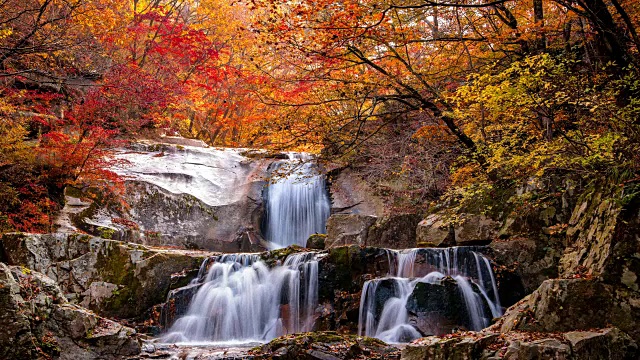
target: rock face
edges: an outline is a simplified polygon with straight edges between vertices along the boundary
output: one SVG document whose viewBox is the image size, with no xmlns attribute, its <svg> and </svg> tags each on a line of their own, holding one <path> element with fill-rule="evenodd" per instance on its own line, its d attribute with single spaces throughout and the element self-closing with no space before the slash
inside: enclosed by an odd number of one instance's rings
<svg viewBox="0 0 640 360">
<path fill-rule="evenodd" d="M 562 276 L 566 277 L 586 272 L 611 284 L 620 284 L 636 292 L 640 291 L 640 283 L 637 278 L 640 274 L 640 258 L 634 254 L 640 253 L 640 237 L 637 232 L 640 227 L 640 196 L 634 195 L 640 187 L 638 184 L 630 183 L 623 187 L 618 186 L 609 191 L 605 189 L 595 191 L 585 194 L 573 212 L 568 224 L 567 234 L 569 245 L 560 262 L 560 271 Z"/>
<path fill-rule="evenodd" d="M 402 214 L 389 216 L 377 217 L 364 215 L 346 214 L 337 214 L 329 217 L 327 224 L 327 230 L 326 247 L 336 247 L 348 245 L 355 245 L 396 249 L 413 248 L 417 246 L 415 229 L 420 220 L 418 215 L 412 214 Z"/>
<path fill-rule="evenodd" d="M 381 216 L 385 214 L 385 204 L 383 200 L 375 195 L 373 189 L 364 181 L 348 168 L 338 168 L 328 172 L 327 177 L 332 206 L 332 214 L 355 214 L 373 216 Z"/>
<path fill-rule="evenodd" d="M 192 270 L 197 271 L 203 259 L 212 254 L 194 251 L 157 249 L 141 245 L 124 243 L 119 241 L 103 239 L 79 234 L 53 234 L 39 235 L 17 234 L 4 234 L 1 239 L 0 247 L 5 258 L 1 260 L 13 265 L 21 265 L 35 271 L 41 272 L 58 283 L 63 290 L 65 297 L 104 316 L 112 316 L 122 318 L 131 318 L 140 317 L 154 305 L 164 301 L 169 290 L 180 275 Z"/>
<path fill-rule="evenodd" d="M 537 290 L 509 309 L 494 327 L 500 327 L 500 331 L 504 333 L 515 330 L 524 331 L 549 332 L 564 332 L 576 330 L 585 330 L 593 328 L 602 328 L 610 325 L 614 325 L 627 333 L 636 340 L 640 340 L 640 329 L 636 326 L 640 319 L 640 302 L 636 295 L 596 280 L 578 279 L 557 279 L 545 281 Z"/>
<path fill-rule="evenodd" d="M 575 359 L 586 360 L 606 359 L 613 360 L 627 360 L 636 359 L 639 354 L 637 345 L 630 337 L 616 328 L 604 328 L 606 329 L 551 334 L 547 335 L 538 333 L 517 332 L 502 334 L 488 332 L 468 333 L 458 333 L 445 337 L 429 337 L 420 339 L 409 345 L 403 350 L 401 360 L 447 360 L 451 359 L 472 360 L 510 359 L 565 360 Z"/>
<path fill-rule="evenodd" d="M 365 246 L 369 229 L 376 221 L 376 217 L 366 215 L 344 214 L 337 214 L 329 217 L 327 221 L 327 229 L 326 248 L 350 245 L 358 245 Z"/>
<path fill-rule="evenodd" d="M 240 149 L 217 149 L 192 146 L 143 142 L 118 152 L 115 157 L 124 163 L 113 170 L 126 180 L 126 191 L 124 199 L 130 208 L 124 210 L 100 196 L 91 197 L 79 191 L 66 191 L 67 204 L 58 222 L 65 230 L 73 229 L 72 225 L 97 236 L 152 245 L 165 245 L 228 252 L 255 251 L 264 249 L 259 229 L 262 210 L 262 194 L 270 158 L 248 158 L 242 155 Z"/>
<path fill-rule="evenodd" d="M 367 236 L 366 245 L 374 247 L 381 247 L 394 249 L 417 248 L 416 233 L 416 228 L 420 220 L 419 216 L 415 214 L 400 214 L 398 215 L 384 216 L 379 218 L 369 229 Z"/>
<path fill-rule="evenodd" d="M 125 327 L 115 322 L 100 317 L 82 308 L 68 303 L 54 281 L 39 273 L 18 267 L 10 267 L 0 262 L 0 320 L 2 324 L 0 331 L 0 358 L 15 359 L 47 359 L 53 357 L 60 359 L 117 359 L 138 354 L 140 350 L 140 345 L 133 329 Z"/>
</svg>

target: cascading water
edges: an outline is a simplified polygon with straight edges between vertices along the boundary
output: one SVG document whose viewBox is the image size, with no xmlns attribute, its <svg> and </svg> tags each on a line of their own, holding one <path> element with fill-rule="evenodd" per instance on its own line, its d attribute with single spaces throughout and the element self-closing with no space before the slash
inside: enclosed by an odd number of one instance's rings
<svg viewBox="0 0 640 360">
<path fill-rule="evenodd" d="M 178 319 L 160 341 L 168 343 L 263 342 L 285 334 L 310 330 L 313 323 L 313 317 L 318 297 L 318 261 L 315 253 L 297 253 L 287 257 L 283 264 L 270 268 L 255 254 L 230 254 L 206 260 L 201 267 L 199 277 L 194 281 L 203 283 L 192 300 L 186 314 Z"/>
<path fill-rule="evenodd" d="M 389 343 L 407 342 L 423 335 L 413 326 L 409 322 L 409 313 L 406 307 L 410 297 L 419 283 L 430 284 L 439 284 L 447 277 L 452 277 L 456 282 L 459 293 L 466 308 L 466 319 L 464 326 L 471 330 L 480 330 L 489 324 L 490 318 L 500 316 L 502 311 L 499 302 L 497 288 L 489 260 L 471 248 L 463 247 L 454 247 L 443 249 L 412 249 L 401 251 L 389 250 L 389 268 L 394 270 L 392 276 L 366 281 L 361 295 L 358 330 L 359 334 L 378 338 Z M 416 264 L 417 254 L 425 257 L 421 264 Z M 487 304 L 491 314 L 486 313 L 483 304 Z M 421 277 L 416 277 L 416 272 L 427 274 Z M 449 304 L 444 303 L 439 306 L 445 307 Z M 416 271 L 416 265 L 420 268 Z"/>
<path fill-rule="evenodd" d="M 330 201 L 325 186 L 324 176 L 319 174 L 311 156 L 303 154 L 289 154 L 290 159 L 277 162 L 272 165 L 271 174 L 278 179 L 266 188 L 264 196 L 266 206 L 264 231 L 266 239 L 271 243 L 273 248 L 286 247 L 295 244 L 304 247 L 309 236 L 315 233 L 326 233 L 326 221 L 330 213 Z"/>
</svg>

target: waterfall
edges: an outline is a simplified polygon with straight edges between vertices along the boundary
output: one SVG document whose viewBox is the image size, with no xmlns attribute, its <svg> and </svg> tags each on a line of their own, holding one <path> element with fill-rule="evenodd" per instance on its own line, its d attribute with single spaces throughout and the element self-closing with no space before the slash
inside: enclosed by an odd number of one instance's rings
<svg viewBox="0 0 640 360">
<path fill-rule="evenodd" d="M 287 257 L 283 264 L 270 268 L 255 254 L 229 254 L 205 260 L 200 269 L 200 275 L 193 281 L 202 285 L 190 303 L 186 314 L 178 319 L 160 341 L 168 343 L 254 342 L 263 342 L 285 334 L 311 330 L 318 297 L 318 262 L 316 253 L 297 253 Z"/>
<path fill-rule="evenodd" d="M 458 324 L 472 330 L 480 330 L 489 325 L 490 318 L 500 316 L 502 312 L 499 301 L 495 278 L 488 259 L 470 247 L 455 247 L 444 249 L 430 248 L 426 249 L 388 250 L 390 275 L 383 278 L 369 280 L 364 284 L 360 302 L 358 332 L 359 334 L 378 338 L 389 343 L 407 342 L 426 334 L 421 334 L 409 321 L 407 306 L 410 297 L 419 283 L 439 285 L 448 277 L 457 283 L 457 294 L 466 308 L 466 324 Z M 483 304 L 487 304 L 491 314 L 486 313 Z M 437 304 L 443 308 L 448 307 L 447 303 Z M 416 273 L 424 274 L 417 278 Z M 416 260 L 420 255 L 420 261 Z"/>
<path fill-rule="evenodd" d="M 265 212 L 264 230 L 265 238 L 271 243 L 273 248 L 280 248 L 295 244 L 304 247 L 309 236 L 315 233 L 326 233 L 326 221 L 330 213 L 330 201 L 325 186 L 324 176 L 319 174 L 311 156 L 303 154 L 289 154 L 289 159 L 273 163 L 270 174 L 275 177 L 275 181 L 266 188 L 264 194 L 266 211 Z"/>
</svg>

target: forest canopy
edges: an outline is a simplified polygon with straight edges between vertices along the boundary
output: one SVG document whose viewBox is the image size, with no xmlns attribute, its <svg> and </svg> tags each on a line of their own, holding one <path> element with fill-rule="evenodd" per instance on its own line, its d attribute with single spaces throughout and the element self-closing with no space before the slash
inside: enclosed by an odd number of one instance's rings
<svg viewBox="0 0 640 360">
<path fill-rule="evenodd" d="M 258 147 L 316 152 L 322 159 L 353 168 L 380 191 L 391 196 L 397 208 L 420 208 L 445 195 L 463 203 L 466 196 L 563 172 L 586 178 L 614 174 L 623 182 L 638 177 L 640 158 L 640 39 L 637 28 L 640 21 L 640 4 L 635 0 L 445 0 L 317 0 L 279 1 L 267 0 L 1 0 L 0 15 L 0 231 L 51 231 L 52 214 L 62 205 L 64 187 L 96 187 L 117 193 L 121 180 L 110 170 L 109 152 L 133 140 L 165 134 L 200 139 L 213 146 Z"/>
</svg>

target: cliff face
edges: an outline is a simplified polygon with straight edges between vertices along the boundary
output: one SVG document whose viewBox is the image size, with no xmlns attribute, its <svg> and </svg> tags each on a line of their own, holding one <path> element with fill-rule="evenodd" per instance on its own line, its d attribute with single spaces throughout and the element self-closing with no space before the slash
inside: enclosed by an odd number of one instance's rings
<svg viewBox="0 0 640 360">
<path fill-rule="evenodd" d="M 77 228 L 98 236 L 151 245 L 171 246 L 229 252 L 250 251 L 260 249 L 261 238 L 259 228 L 262 211 L 262 193 L 270 160 L 263 157 L 244 157 L 242 149 L 218 149 L 184 145 L 144 142 L 118 151 L 115 156 L 122 164 L 112 169 L 125 180 L 124 208 L 111 199 L 107 199 L 74 189 L 66 189 L 66 205 L 58 221 L 62 231 L 72 231 Z"/>
</svg>

